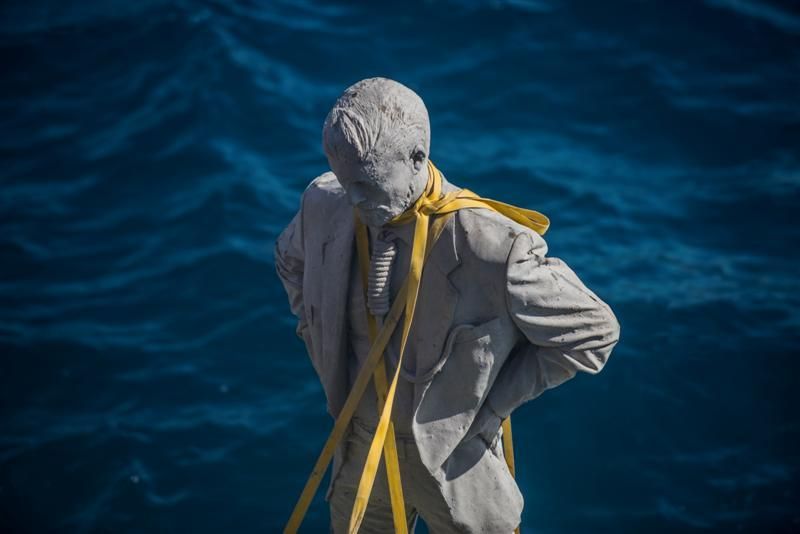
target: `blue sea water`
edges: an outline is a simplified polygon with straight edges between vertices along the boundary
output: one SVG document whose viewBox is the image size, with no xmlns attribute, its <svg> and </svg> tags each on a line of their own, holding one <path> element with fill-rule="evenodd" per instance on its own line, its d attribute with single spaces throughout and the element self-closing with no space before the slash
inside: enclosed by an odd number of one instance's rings
<svg viewBox="0 0 800 534">
<path fill-rule="evenodd" d="M 550 254 L 564 260 L 617 312 L 622 338 L 601 375 L 580 377 L 522 407 L 514 416 L 518 480 L 525 497 L 522 532 L 787 532 L 800 530 L 800 360 L 800 10 L 797 3 L 749 0 L 581 2 L 546 0 L 325 3 L 305 0 L 254 2 L 217 0 L 64 2 L 35 0 L 0 4 L 0 56 L 2 60 L 0 154 L 0 526 L 3 532 L 137 533 L 142 532 L 277 532 L 283 527 L 331 425 L 320 386 L 299 339 L 273 265 L 273 241 L 295 212 L 304 185 L 327 168 L 320 141 L 323 117 L 342 90 L 361 78 L 387 75 L 420 93 L 432 117 L 432 157 L 450 180 L 484 195 L 542 211 L 551 217 Z M 303 532 L 326 532 L 328 511 L 320 493 L 308 514 Z"/>
</svg>

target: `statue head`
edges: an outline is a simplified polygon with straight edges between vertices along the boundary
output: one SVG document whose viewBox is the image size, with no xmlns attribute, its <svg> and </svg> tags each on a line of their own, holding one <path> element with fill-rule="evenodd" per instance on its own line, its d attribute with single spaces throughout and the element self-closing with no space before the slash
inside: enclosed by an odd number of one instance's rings
<svg viewBox="0 0 800 534">
<path fill-rule="evenodd" d="M 384 78 L 370 78 L 358 82 L 346 89 L 336 102 L 325 120 L 323 131 L 323 147 L 331 168 L 364 222 L 377 229 L 407 209 L 423 193 L 428 177 L 427 164 L 430 142 L 430 128 L 427 110 L 421 98 L 411 90 L 398 82 Z"/>
</svg>

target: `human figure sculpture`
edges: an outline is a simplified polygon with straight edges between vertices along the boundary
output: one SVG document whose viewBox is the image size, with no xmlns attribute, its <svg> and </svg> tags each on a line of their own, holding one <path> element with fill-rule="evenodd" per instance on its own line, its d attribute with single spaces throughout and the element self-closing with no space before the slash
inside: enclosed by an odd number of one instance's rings
<svg viewBox="0 0 800 534">
<path fill-rule="evenodd" d="M 419 515 L 433 533 L 511 533 L 519 524 L 524 501 L 503 456 L 501 422 L 522 404 L 571 378 L 579 371 L 594 374 L 602 369 L 619 337 L 619 325 L 610 307 L 589 290 L 563 261 L 547 256 L 547 244 L 540 234 L 491 208 L 470 207 L 454 211 L 441 228 L 424 264 L 394 396 L 389 435 L 395 444 L 407 524 L 411 532 Z M 296 333 L 303 341 L 326 394 L 328 412 L 337 419 L 371 347 L 368 312 L 380 328 L 409 273 L 415 233 L 415 224 L 396 224 L 428 190 L 438 169 L 429 161 L 430 131 L 427 109 L 419 96 L 402 84 L 385 78 L 369 78 L 346 89 L 328 115 L 323 128 L 323 145 L 331 170 L 314 179 L 303 193 L 299 211 L 276 240 L 275 267 L 288 295 L 292 313 L 298 318 Z M 370 382 L 336 447 L 328 493 L 332 532 L 347 532 L 366 459 L 380 419 L 377 383 Z M 386 533 L 395 530 L 385 464 L 381 461 L 359 532 Z M 401 326 L 393 332 L 383 355 L 387 377 L 393 377 L 401 356 Z M 361 279 L 355 234 L 359 219 L 367 229 L 370 273 Z M 462 191 L 439 173 L 442 195 Z"/>
</svg>

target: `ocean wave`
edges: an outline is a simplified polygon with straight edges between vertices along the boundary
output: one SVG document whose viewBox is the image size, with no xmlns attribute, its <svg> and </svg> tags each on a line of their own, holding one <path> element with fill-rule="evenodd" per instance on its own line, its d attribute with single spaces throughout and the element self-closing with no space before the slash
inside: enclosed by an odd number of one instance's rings
<svg viewBox="0 0 800 534">
<path fill-rule="evenodd" d="M 526 500 L 522 527 L 544 531 L 761 530 L 794 524 L 798 464 L 788 447 L 798 436 L 794 381 L 800 312 L 796 210 L 800 194 L 798 87 L 798 17 L 785 3 L 747 1 L 652 5 L 525 1 L 340 4 L 309 1 L 239 2 L 181 0 L 116 3 L 5 2 L 0 9 L 0 54 L 7 66 L 1 92 L 0 195 L 0 402 L 4 428 L 0 443 L 4 526 L 19 532 L 56 530 L 134 532 L 179 528 L 199 532 L 279 530 L 333 421 L 273 266 L 273 241 L 295 213 L 305 186 L 329 168 L 319 140 L 325 115 L 343 88 L 366 76 L 391 76 L 419 92 L 432 121 L 431 158 L 450 181 L 484 196 L 538 210 L 551 217 L 547 254 L 563 259 L 613 309 L 621 324 L 621 341 L 600 377 L 580 377 L 514 413 L 519 483 Z M 319 496 L 304 527 L 327 530 L 324 501 Z"/>
</svg>

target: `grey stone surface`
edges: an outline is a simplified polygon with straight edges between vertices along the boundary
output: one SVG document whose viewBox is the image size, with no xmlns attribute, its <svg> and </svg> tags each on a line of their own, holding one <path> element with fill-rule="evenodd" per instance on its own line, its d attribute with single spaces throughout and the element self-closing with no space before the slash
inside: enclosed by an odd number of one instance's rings
<svg viewBox="0 0 800 534">
<path fill-rule="evenodd" d="M 399 430 L 413 436 L 420 462 L 440 483 L 441 497 L 460 532 L 486 532 L 486 517 L 500 510 L 517 521 L 524 501 L 503 462 L 486 463 L 484 456 L 497 449 L 501 420 L 522 404 L 582 372 L 594 374 L 602 369 L 619 337 L 619 325 L 609 306 L 583 284 L 565 262 L 547 255 L 547 244 L 541 236 L 490 209 L 461 209 L 447 224 L 426 263 L 393 418 Z M 353 359 L 365 357 L 363 345 L 347 339 L 358 335 L 359 327 L 347 319 L 352 262 L 356 262 L 352 206 L 369 226 L 373 244 L 386 228 L 385 223 L 408 208 L 425 189 L 430 142 L 428 115 L 421 98 L 395 81 L 372 77 L 348 88 L 328 115 L 323 130 L 323 145 L 332 170 L 314 179 L 302 195 L 300 209 L 275 243 L 276 269 L 288 295 L 292 313 L 298 318 L 297 328 L 325 391 L 330 415 L 337 416 L 348 393 Z M 406 272 L 411 240 L 407 227 L 400 227 L 391 235 L 396 248 L 391 260 L 373 261 L 374 291 L 389 289 L 391 303 Z M 356 415 L 363 425 L 375 424 L 373 390 L 368 390 Z M 344 444 L 337 452 L 328 498 L 334 489 L 345 454 Z M 400 334 L 398 328 L 387 352 L 388 361 L 396 361 Z M 506 496 L 496 502 L 488 502 L 486 490 Z M 444 178 L 444 193 L 459 188 Z"/>
</svg>

